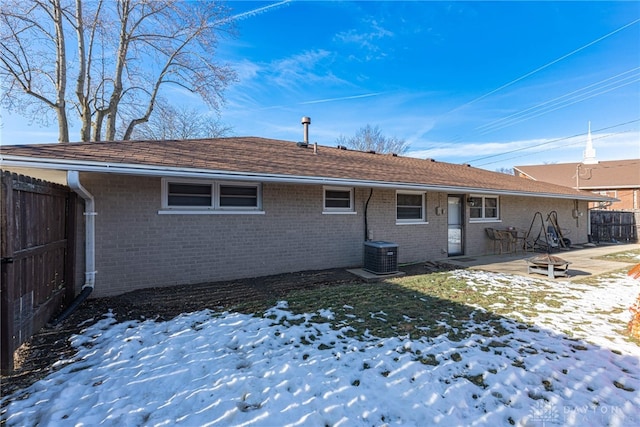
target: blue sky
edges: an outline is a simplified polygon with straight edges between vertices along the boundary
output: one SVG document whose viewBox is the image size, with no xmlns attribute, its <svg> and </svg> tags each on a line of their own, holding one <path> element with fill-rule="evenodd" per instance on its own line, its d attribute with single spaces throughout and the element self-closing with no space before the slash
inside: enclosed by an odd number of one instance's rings
<svg viewBox="0 0 640 427">
<path fill-rule="evenodd" d="M 581 161 L 589 121 L 598 160 L 640 158 L 640 2 L 506 2 L 358 1 L 293 1 L 287 2 L 228 2 L 237 18 L 238 38 L 220 40 L 217 57 L 235 67 L 240 80 L 227 90 L 221 121 L 232 127 L 234 135 L 246 135 L 298 141 L 302 139 L 301 116 L 311 116 L 310 141 L 332 146 L 340 135 L 350 136 L 365 125 L 379 126 L 383 134 L 403 139 L 410 143 L 408 155 L 456 163 L 467 163 L 491 170 L 526 164 Z M 26 131 L 13 115 L 6 120 L 3 140 L 8 141 L 15 130 Z M 47 133 L 33 138 L 29 142 L 55 142 L 55 130 L 47 141 Z M 194 101 L 178 91 L 174 97 L 185 104 Z M 47 129 L 30 128 L 37 133 Z"/>
</svg>

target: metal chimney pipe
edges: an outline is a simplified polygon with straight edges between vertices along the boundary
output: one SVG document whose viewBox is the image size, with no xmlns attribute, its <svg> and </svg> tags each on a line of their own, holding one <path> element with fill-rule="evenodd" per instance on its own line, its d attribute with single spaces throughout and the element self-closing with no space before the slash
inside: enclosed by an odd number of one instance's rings
<svg viewBox="0 0 640 427">
<path fill-rule="evenodd" d="M 309 142 L 309 125 L 311 124 L 311 120 L 310 117 L 302 117 L 301 122 L 303 126 L 304 130 L 304 138 L 303 142 L 306 144 L 310 143 Z"/>
</svg>

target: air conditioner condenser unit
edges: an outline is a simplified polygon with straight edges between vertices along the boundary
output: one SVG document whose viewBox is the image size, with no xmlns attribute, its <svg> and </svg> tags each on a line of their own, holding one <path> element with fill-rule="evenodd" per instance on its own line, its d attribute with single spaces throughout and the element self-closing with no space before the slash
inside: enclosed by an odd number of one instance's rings
<svg viewBox="0 0 640 427">
<path fill-rule="evenodd" d="M 364 244 L 364 265 L 363 269 L 374 274 L 390 274 L 398 272 L 398 245 L 394 243 L 381 241 L 366 241 Z"/>
</svg>

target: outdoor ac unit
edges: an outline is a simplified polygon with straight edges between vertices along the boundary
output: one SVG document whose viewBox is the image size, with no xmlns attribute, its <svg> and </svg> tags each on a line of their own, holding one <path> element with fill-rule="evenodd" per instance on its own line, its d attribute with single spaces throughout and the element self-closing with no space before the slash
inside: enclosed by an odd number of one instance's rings
<svg viewBox="0 0 640 427">
<path fill-rule="evenodd" d="M 389 274 L 398 272 L 398 245 L 390 242 L 376 241 L 368 241 L 364 243 L 364 265 L 363 269 L 374 274 Z"/>
</svg>

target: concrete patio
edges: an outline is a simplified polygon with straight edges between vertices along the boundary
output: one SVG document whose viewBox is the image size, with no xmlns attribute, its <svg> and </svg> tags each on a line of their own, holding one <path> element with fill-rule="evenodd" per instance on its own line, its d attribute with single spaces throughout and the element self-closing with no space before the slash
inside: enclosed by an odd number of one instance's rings
<svg viewBox="0 0 640 427">
<path fill-rule="evenodd" d="M 570 263 L 567 273 L 567 277 L 559 277 L 552 280 L 578 280 L 588 276 L 599 275 L 625 268 L 630 269 L 634 263 L 621 262 L 598 259 L 597 258 L 607 254 L 640 249 L 640 244 L 605 244 L 592 247 L 578 247 L 567 250 L 555 250 L 551 254 Z M 526 259 L 542 254 L 537 252 L 519 252 L 514 254 L 450 257 L 439 261 L 459 266 L 464 268 L 531 277 L 548 278 L 547 276 L 535 273 L 529 274 Z"/>
</svg>

